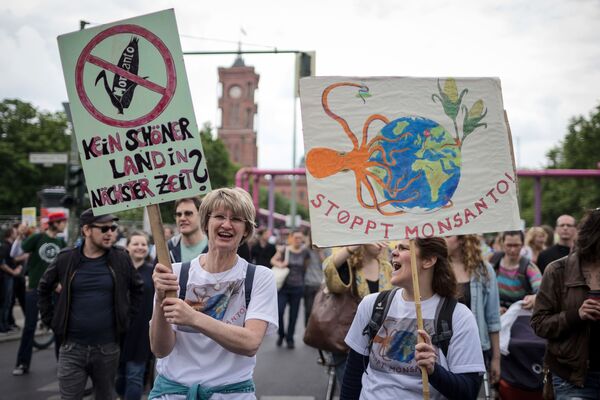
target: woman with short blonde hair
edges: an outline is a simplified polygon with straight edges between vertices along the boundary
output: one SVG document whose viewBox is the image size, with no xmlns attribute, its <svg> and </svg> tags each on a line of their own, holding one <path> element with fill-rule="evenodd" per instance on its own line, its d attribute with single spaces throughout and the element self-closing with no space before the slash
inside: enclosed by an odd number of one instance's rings
<svg viewBox="0 0 600 400">
<path fill-rule="evenodd" d="M 254 233 L 255 209 L 249 194 L 238 188 L 223 188 L 214 190 L 204 198 L 199 210 L 200 225 L 208 239 L 208 253 L 199 255 L 189 263 L 174 264 L 172 270 L 161 264 L 156 265 L 153 277 L 156 293 L 150 329 L 151 348 L 157 359 L 156 368 L 158 375 L 148 399 L 177 399 L 182 395 L 191 398 L 206 398 L 218 393 L 219 398 L 250 400 L 255 399 L 255 388 L 252 378 L 256 360 L 256 355 L 265 335 L 275 332 L 278 326 L 277 297 L 275 282 L 272 272 L 264 266 L 254 266 L 236 254 L 238 247 Z M 179 291 L 179 297 L 167 297 L 167 292 Z M 180 286 L 179 279 L 185 280 L 186 273 L 181 271 L 187 271 L 187 283 Z"/>
</svg>

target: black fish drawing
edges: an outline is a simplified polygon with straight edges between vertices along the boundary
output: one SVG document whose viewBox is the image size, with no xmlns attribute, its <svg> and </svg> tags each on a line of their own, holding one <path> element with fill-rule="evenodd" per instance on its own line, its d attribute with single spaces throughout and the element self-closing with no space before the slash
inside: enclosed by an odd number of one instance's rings
<svg viewBox="0 0 600 400">
<path fill-rule="evenodd" d="M 106 71 L 102 70 L 96 78 L 95 85 L 103 79 L 104 87 L 112 103 L 117 109 L 119 114 L 123 114 L 123 110 L 129 107 L 133 98 L 134 90 L 138 84 L 128 79 L 117 74 L 114 75 L 112 88 L 109 86 Z M 139 67 L 138 38 L 134 36 L 130 41 L 123 51 L 117 66 L 137 76 Z M 142 78 L 146 79 L 147 77 Z"/>
</svg>

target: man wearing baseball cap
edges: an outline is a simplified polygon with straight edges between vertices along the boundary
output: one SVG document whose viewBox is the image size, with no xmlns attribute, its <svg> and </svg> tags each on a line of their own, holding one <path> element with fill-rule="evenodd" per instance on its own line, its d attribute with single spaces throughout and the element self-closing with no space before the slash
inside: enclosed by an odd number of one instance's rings
<svg viewBox="0 0 600 400">
<path fill-rule="evenodd" d="M 21 243 L 21 248 L 25 253 L 29 253 L 28 266 L 28 275 L 29 279 L 25 297 L 25 324 L 23 330 L 17 357 L 16 367 L 11 373 L 16 376 L 20 376 L 28 372 L 32 356 L 33 342 L 36 327 L 38 319 L 38 299 L 37 286 L 40 279 L 47 268 L 56 258 L 62 248 L 66 246 L 64 239 L 56 235 L 63 232 L 66 228 L 67 218 L 65 212 L 59 211 L 48 214 L 48 229 L 44 232 L 34 234 L 30 236 Z"/>
<path fill-rule="evenodd" d="M 119 358 L 119 340 L 137 309 L 142 296 L 143 282 L 133 265 L 131 259 L 124 249 L 114 246 L 118 218 L 112 214 L 96 215 L 89 208 L 80 215 L 81 233 L 84 239 L 81 246 L 63 250 L 45 272 L 38 285 L 40 314 L 43 322 L 51 326 L 55 334 L 61 341 L 58 364 L 58 378 L 61 398 L 70 399 L 82 398 L 88 375 L 92 380 L 96 399 L 112 399 Z M 52 295 L 58 284 L 62 287 L 57 302 L 53 302 Z"/>
</svg>

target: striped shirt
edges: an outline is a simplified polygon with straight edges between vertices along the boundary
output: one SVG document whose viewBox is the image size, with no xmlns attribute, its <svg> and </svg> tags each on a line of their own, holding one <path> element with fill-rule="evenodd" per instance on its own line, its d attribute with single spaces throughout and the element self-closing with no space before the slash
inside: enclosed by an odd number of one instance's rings
<svg viewBox="0 0 600 400">
<path fill-rule="evenodd" d="M 526 286 L 524 287 L 519 276 L 519 268 L 509 269 L 505 268 L 501 261 L 500 267 L 497 272 L 497 279 L 500 298 L 503 303 L 510 303 L 510 304 L 523 299 L 526 295 L 531 294 Z M 538 268 L 534 264 L 529 263 L 526 274 L 532 290 L 530 291 L 534 294 L 538 292 L 541 282 L 542 277 Z"/>
</svg>

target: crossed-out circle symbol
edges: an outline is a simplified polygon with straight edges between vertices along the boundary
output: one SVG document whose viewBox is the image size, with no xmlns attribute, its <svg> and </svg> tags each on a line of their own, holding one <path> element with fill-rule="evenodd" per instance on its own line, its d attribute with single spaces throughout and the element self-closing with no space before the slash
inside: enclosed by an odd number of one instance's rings
<svg viewBox="0 0 600 400">
<path fill-rule="evenodd" d="M 127 128 L 143 125 L 157 118 L 165 109 L 174 95 L 177 81 L 175 67 L 172 55 L 161 39 L 153 33 L 141 26 L 130 24 L 113 26 L 101 32 L 97 35 L 84 47 L 77 61 L 75 72 L 75 84 L 78 95 L 84 107 L 94 118 L 103 123 L 113 126 Z M 151 111 L 141 117 L 131 120 L 119 120 L 105 115 L 98 111 L 87 95 L 83 81 L 83 69 L 88 62 L 121 76 L 163 96 Z M 166 88 L 157 84 L 132 73 L 90 53 L 97 45 L 108 37 L 123 33 L 129 33 L 141 36 L 155 46 L 165 63 L 167 78 Z"/>
</svg>

